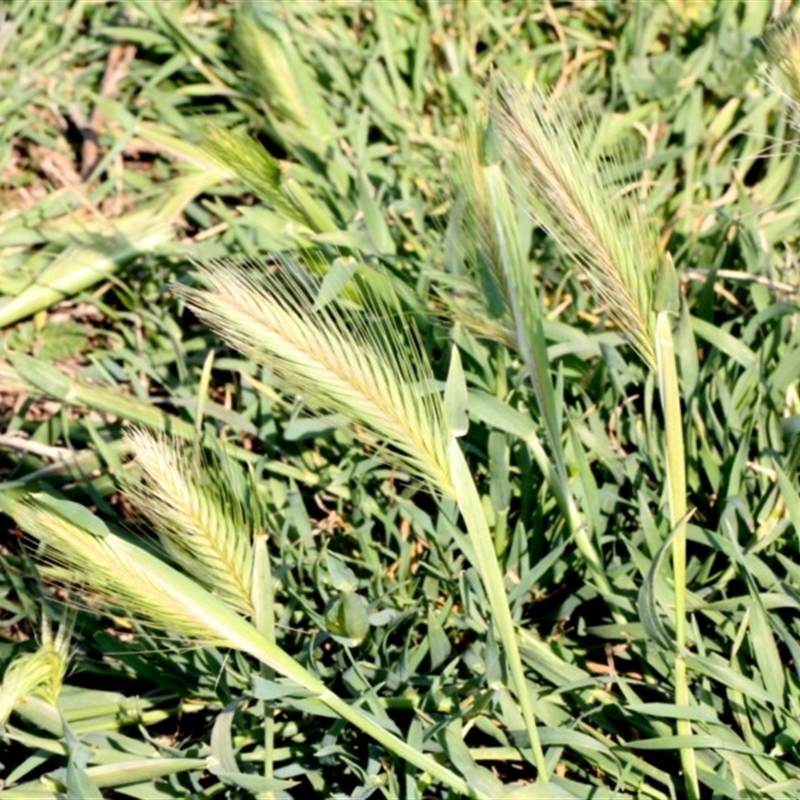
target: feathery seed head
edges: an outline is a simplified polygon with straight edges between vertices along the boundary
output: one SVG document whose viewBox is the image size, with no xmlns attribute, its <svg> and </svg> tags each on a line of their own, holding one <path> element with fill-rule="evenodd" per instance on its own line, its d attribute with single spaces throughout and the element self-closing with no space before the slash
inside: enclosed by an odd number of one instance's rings
<svg viewBox="0 0 800 800">
<path fill-rule="evenodd" d="M 614 164 L 594 164 L 586 154 L 586 128 L 577 123 L 573 114 L 547 100 L 541 93 L 526 94 L 501 83 L 492 115 L 524 185 L 523 201 L 536 223 L 544 228 L 581 266 L 614 320 L 629 338 L 640 355 L 651 368 L 655 366 L 653 292 L 659 261 L 656 240 L 631 203 L 613 196 L 604 177 Z"/>
<path fill-rule="evenodd" d="M 769 82 L 776 91 L 787 101 L 794 113 L 794 125 L 798 127 L 797 117 L 800 112 L 800 17 L 796 12 L 786 20 L 776 25 L 765 37 L 765 42 L 770 61 L 783 78 L 783 84 L 788 86 L 788 93 L 779 80 L 770 77 Z"/>
<path fill-rule="evenodd" d="M 208 609 L 209 605 L 203 598 L 206 593 L 198 588 L 195 598 L 186 587 L 188 580 L 142 548 L 113 533 L 99 536 L 78 526 L 40 502 L 35 494 L 14 507 L 13 516 L 20 527 L 46 545 L 48 559 L 67 567 L 71 579 L 80 587 L 92 591 L 116 605 L 124 606 L 132 616 L 145 620 L 160 629 L 219 646 L 234 646 L 225 633 L 225 629 Z"/>
<path fill-rule="evenodd" d="M 14 659 L 6 669 L 0 688 L 0 727 L 6 723 L 12 711 L 25 696 L 32 694 L 37 695 L 51 705 L 56 705 L 68 663 L 68 632 L 71 628 L 71 619 L 61 629 L 58 636 L 53 641 L 48 625 L 44 623 L 42 644 L 35 652 L 22 654 Z"/>
<path fill-rule="evenodd" d="M 171 558 L 204 585 L 242 613 L 252 614 L 253 525 L 258 519 L 257 509 L 245 506 L 246 502 L 257 503 L 257 498 L 242 498 L 236 490 L 233 469 L 226 469 L 223 463 L 201 465 L 176 443 L 140 430 L 129 435 L 128 439 L 142 472 L 141 482 L 127 484 L 127 493 L 141 515 L 151 523 L 158 533 L 161 545 Z"/>
<path fill-rule="evenodd" d="M 431 482 L 434 488 L 450 496 L 452 488 L 446 452 L 446 433 L 440 395 L 430 391 L 431 369 L 424 353 L 411 330 L 401 329 L 377 298 L 360 314 L 332 301 L 317 309 L 314 304 L 314 286 L 288 275 L 285 268 L 280 274 L 262 268 L 256 272 L 216 261 L 201 267 L 200 274 L 207 289 L 178 288 L 194 311 L 232 346 L 254 358 L 269 364 L 290 386 L 312 405 L 338 412 L 369 431 L 374 438 L 392 446 L 391 454 L 409 470 Z"/>
<path fill-rule="evenodd" d="M 464 199 L 461 231 L 468 250 L 465 254 L 474 271 L 483 291 L 488 312 L 496 319 L 509 310 L 511 289 L 508 272 L 509 261 L 517 262 L 519 255 L 519 238 L 514 210 L 502 201 L 507 199 L 505 181 L 499 156 L 499 145 L 494 127 L 490 126 L 485 132 L 475 124 L 464 130 L 464 146 L 456 174 L 456 184 Z M 498 186 L 497 177 L 504 185 Z M 522 254 L 527 264 L 527 254 Z"/>
</svg>

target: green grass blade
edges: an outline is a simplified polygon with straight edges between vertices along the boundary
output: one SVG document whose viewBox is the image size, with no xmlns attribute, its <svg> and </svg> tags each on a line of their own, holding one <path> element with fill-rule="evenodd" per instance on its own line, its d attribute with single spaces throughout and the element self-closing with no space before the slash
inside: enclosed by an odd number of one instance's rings
<svg viewBox="0 0 800 800">
<path fill-rule="evenodd" d="M 89 242 L 68 247 L 23 290 L 14 297 L 0 300 L 0 328 L 5 327 L 82 291 L 109 277 L 122 265 L 136 257 L 156 250 L 170 241 L 174 222 L 196 195 L 214 184 L 218 180 L 214 176 L 204 173 L 185 177 L 175 181 L 157 204 L 106 223 L 102 234 L 83 235 Z"/>
<path fill-rule="evenodd" d="M 656 354 L 666 445 L 667 494 L 670 524 L 673 530 L 672 541 L 672 558 L 675 605 L 675 634 L 677 651 L 675 657 L 675 705 L 688 707 L 690 698 L 686 660 L 687 632 L 686 599 L 687 592 L 686 547 L 687 504 L 686 493 L 686 462 L 679 385 L 669 311 L 659 311 L 656 320 Z M 699 798 L 699 786 L 695 751 L 690 747 L 684 747 L 680 750 L 687 792 L 690 798 Z M 677 724 L 678 737 L 692 737 L 692 720 L 678 719 Z"/>
</svg>

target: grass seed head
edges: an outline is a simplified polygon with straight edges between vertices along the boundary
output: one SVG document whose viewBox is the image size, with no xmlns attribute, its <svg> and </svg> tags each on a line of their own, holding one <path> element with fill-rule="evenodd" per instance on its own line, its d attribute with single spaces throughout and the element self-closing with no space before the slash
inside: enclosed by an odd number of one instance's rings
<svg viewBox="0 0 800 800">
<path fill-rule="evenodd" d="M 214 593 L 241 612 L 252 615 L 252 525 L 257 516 L 255 510 L 247 508 L 235 490 L 233 468 L 227 469 L 220 463 L 200 464 L 189 456 L 178 444 L 140 430 L 130 435 L 128 439 L 142 473 L 142 481 L 128 484 L 127 493 L 141 515 L 151 523 L 158 533 L 161 545 L 172 559 Z"/>
<path fill-rule="evenodd" d="M 777 72 L 777 76 L 770 76 L 768 83 L 780 94 L 791 109 L 795 128 L 800 127 L 800 16 L 795 13 L 772 29 L 765 38 L 766 49 L 771 63 Z"/>
<path fill-rule="evenodd" d="M 48 639 L 34 652 L 22 654 L 14 659 L 7 668 L 0 684 L 0 726 L 5 724 L 13 710 L 25 696 L 32 694 L 39 696 L 48 703 L 56 705 L 68 664 L 68 643 L 60 638 L 55 641 Z"/>
<path fill-rule="evenodd" d="M 453 494 L 446 452 L 447 437 L 440 396 L 431 390 L 432 374 L 426 357 L 412 332 L 400 328 L 386 308 L 370 315 L 368 304 L 362 315 L 331 302 L 318 309 L 314 305 L 314 287 L 288 276 L 285 269 L 279 275 L 260 268 L 247 270 L 216 261 L 200 269 L 206 290 L 180 289 L 195 312 L 231 345 L 251 357 L 269 364 L 309 404 L 341 413 L 392 449 L 384 455 L 393 457 L 414 474 L 427 479 L 440 493 Z"/>
<path fill-rule="evenodd" d="M 206 592 L 198 587 L 196 593 L 187 588 L 188 580 L 143 548 L 116 534 L 100 536 L 84 529 L 37 501 L 36 494 L 16 505 L 12 516 L 22 529 L 45 545 L 45 556 L 55 563 L 67 568 L 70 580 L 80 590 L 97 594 L 112 605 L 125 608 L 129 614 L 165 631 L 212 645 L 234 646 L 226 635 L 217 615 L 209 612 L 209 604 L 205 598 Z"/>
<path fill-rule="evenodd" d="M 544 228 L 582 268 L 613 319 L 627 336 L 640 355 L 651 368 L 655 366 L 653 295 L 659 261 L 656 239 L 632 202 L 616 196 L 609 184 L 614 162 L 598 162 L 587 155 L 587 129 L 566 109 L 548 101 L 541 92 L 526 93 L 507 84 L 499 84 L 493 117 L 524 188 L 521 199 L 537 224 Z"/>
</svg>

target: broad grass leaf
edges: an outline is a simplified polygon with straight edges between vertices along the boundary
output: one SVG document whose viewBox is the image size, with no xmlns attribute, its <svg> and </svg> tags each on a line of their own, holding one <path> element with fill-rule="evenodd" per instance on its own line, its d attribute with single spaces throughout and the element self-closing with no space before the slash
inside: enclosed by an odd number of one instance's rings
<svg viewBox="0 0 800 800">
<path fill-rule="evenodd" d="M 800 493 L 795 485 L 780 466 L 780 465 L 774 462 L 773 467 L 776 473 L 779 488 L 784 502 L 786 506 L 786 512 L 795 530 L 795 535 L 800 537 Z"/>
<path fill-rule="evenodd" d="M 232 741 L 232 733 L 234 716 L 240 704 L 237 699 L 227 704 L 217 716 L 212 727 L 210 743 L 210 749 L 211 755 L 220 769 L 232 773 L 239 772 Z"/>
<path fill-rule="evenodd" d="M 358 581 L 354 572 L 346 565 L 342 559 L 329 552 L 325 552 L 325 561 L 332 584 L 335 589 L 340 592 L 353 591 L 358 587 Z"/>
<path fill-rule="evenodd" d="M 687 654 L 685 658 L 689 669 L 706 676 L 759 702 L 780 705 L 779 700 L 770 692 L 757 683 L 734 671 L 725 663 L 706 656 Z"/>
<path fill-rule="evenodd" d="M 674 719 L 686 719 L 699 722 L 718 722 L 718 717 L 714 712 L 706 707 L 684 706 L 678 706 L 674 704 L 657 702 L 629 704 L 624 707 L 627 712 L 641 714 L 647 717 L 652 717 Z"/>
<path fill-rule="evenodd" d="M 730 741 L 721 737 L 703 734 L 693 734 L 681 736 L 665 736 L 628 742 L 624 747 L 635 750 L 676 750 L 684 748 L 699 750 L 705 749 L 714 751 L 727 750 L 754 755 L 761 755 L 758 751 L 754 750 L 745 744 Z"/>
<path fill-rule="evenodd" d="M 373 190 L 365 175 L 360 174 L 358 179 L 359 195 L 359 206 L 364 218 L 364 222 L 371 242 L 376 253 L 394 255 L 397 251 L 389 228 L 381 211 L 372 195 Z"/>
<path fill-rule="evenodd" d="M 13 368 L 26 383 L 43 390 L 50 396 L 66 402 L 72 396 L 70 391 L 72 384 L 68 377 L 52 366 L 24 353 L 9 353 L 9 360 Z"/>
<path fill-rule="evenodd" d="M 94 765 L 86 770 L 94 784 L 101 789 L 106 788 L 126 787 L 123 793 L 128 794 L 127 790 L 128 786 L 142 783 L 146 781 L 156 781 L 169 775 L 190 771 L 201 772 L 207 768 L 207 758 L 153 757 L 127 760 L 123 754 L 118 753 L 119 760 L 112 763 Z"/>
<path fill-rule="evenodd" d="M 331 435 L 332 432 L 347 425 L 349 420 L 343 414 L 328 414 L 319 416 L 292 418 L 283 430 L 282 435 L 284 440 L 292 442 L 310 440 Z"/>
<path fill-rule="evenodd" d="M 512 487 L 510 476 L 510 452 L 505 433 L 493 431 L 489 434 L 488 443 L 488 448 L 490 476 L 490 495 L 495 512 L 500 514 L 507 513 L 511 503 Z"/>
<path fill-rule="evenodd" d="M 565 787 L 560 785 L 555 779 L 551 781 L 541 781 L 516 788 L 508 787 L 503 797 L 507 800 L 582 800 L 582 795 L 574 793 Z"/>
<path fill-rule="evenodd" d="M 255 698 L 260 700 L 273 701 L 281 699 L 302 698 L 306 699 L 317 696 L 316 694 L 306 689 L 297 683 L 289 679 L 282 678 L 275 680 L 270 680 L 255 674 L 252 678 L 252 691 Z"/>
<path fill-rule="evenodd" d="M 698 386 L 700 369 L 697 344 L 691 326 L 691 320 L 687 304 L 683 304 L 674 336 L 675 351 L 678 362 L 683 397 L 687 400 L 693 397 Z"/>
<path fill-rule="evenodd" d="M 0 796 L 5 800 L 70 800 L 63 793 L 41 789 L 39 780 L 15 786 L 11 786 L 0 791 Z"/>
<path fill-rule="evenodd" d="M 88 761 L 92 755 L 91 750 L 83 745 L 71 730 L 64 719 L 63 722 L 65 741 L 68 751 L 68 761 L 64 781 L 68 796 L 85 800 L 103 800 L 99 789 L 88 775 L 86 769 Z"/>
<path fill-rule="evenodd" d="M 750 577 L 752 597 L 751 614 L 749 629 L 752 645 L 759 671 L 765 686 L 769 688 L 777 705 L 783 705 L 784 694 L 786 685 L 786 674 L 783 661 L 772 632 L 771 619 L 760 601 L 757 588 Z"/>
<path fill-rule="evenodd" d="M 749 625 L 750 638 L 761 678 L 768 690 L 772 696 L 772 702 L 779 707 L 783 705 L 786 686 L 786 674 L 782 658 L 772 632 L 772 625 L 770 617 L 761 601 L 758 588 L 752 577 L 748 572 L 748 584 L 750 588 L 751 603 L 750 608 L 751 615 Z"/>
<path fill-rule="evenodd" d="M 225 784 L 239 787 L 253 793 L 282 791 L 295 785 L 294 781 L 279 780 L 258 775 L 245 773 L 240 770 L 236 758 L 233 742 L 233 721 L 240 701 L 231 701 L 217 717 L 212 728 L 210 746 L 210 756 L 206 764 L 207 770 L 221 779 Z"/>
<path fill-rule="evenodd" d="M 326 271 L 320 282 L 318 291 L 311 307 L 312 311 L 316 312 L 341 297 L 360 269 L 359 263 L 354 259 L 337 258 Z"/>
<path fill-rule="evenodd" d="M 500 781 L 487 769 L 477 764 L 464 740 L 464 733 L 460 721 L 456 720 L 445 727 L 438 737 L 449 761 L 458 769 L 467 781 L 469 785 L 487 797 L 498 798 L 506 796 L 506 789 Z"/>
<path fill-rule="evenodd" d="M 599 739 L 577 731 L 563 728 L 541 727 L 540 732 L 542 744 L 548 746 L 566 747 L 600 752 L 612 756 L 612 751 L 606 743 Z"/>
<path fill-rule="evenodd" d="M 224 783 L 244 789 L 253 796 L 263 796 L 267 793 L 273 797 L 286 799 L 293 796 L 285 791 L 297 785 L 297 781 L 284 780 L 266 777 L 255 774 L 244 773 L 239 771 L 229 772 L 217 766 L 212 758 L 208 760 L 207 771 L 220 778 Z"/>
<path fill-rule="evenodd" d="M 452 646 L 448 636 L 443 627 L 443 621 L 444 615 L 435 613 L 432 609 L 428 611 L 427 620 L 427 634 L 430 656 L 431 665 L 435 670 L 446 661 L 452 652 Z"/>
<path fill-rule="evenodd" d="M 530 416 L 513 408 L 497 398 L 483 391 L 472 389 L 468 393 L 468 407 L 470 415 L 474 418 L 492 427 L 510 434 L 519 438 L 523 441 L 528 442 L 537 438 L 537 426 Z"/>
<path fill-rule="evenodd" d="M 783 705 L 786 678 L 781 656 L 772 633 L 770 617 L 764 606 L 759 585 L 750 566 L 761 564 L 761 559 L 755 554 L 744 555 L 736 537 L 735 523 L 730 514 L 724 514 L 720 524 L 726 532 L 740 570 L 746 580 L 751 599 L 748 608 L 750 615 L 748 626 L 753 651 L 763 683 L 773 695 L 777 705 Z M 778 582 L 776 578 L 771 583 Z"/>
<path fill-rule="evenodd" d="M 692 317 L 691 322 L 692 329 L 696 336 L 704 340 L 734 361 L 746 368 L 750 367 L 757 359 L 754 352 L 737 338 L 711 323 L 697 317 Z"/>
</svg>

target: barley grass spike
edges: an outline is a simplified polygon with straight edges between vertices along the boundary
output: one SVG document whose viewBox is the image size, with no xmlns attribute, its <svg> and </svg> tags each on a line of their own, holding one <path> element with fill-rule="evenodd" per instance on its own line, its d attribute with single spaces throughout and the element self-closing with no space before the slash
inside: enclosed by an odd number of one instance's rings
<svg viewBox="0 0 800 800">
<path fill-rule="evenodd" d="M 242 613 L 252 615 L 253 521 L 259 517 L 252 508 L 245 508 L 242 501 L 232 488 L 234 475 L 227 475 L 222 464 L 200 464 L 176 443 L 143 431 L 138 431 L 127 437 L 142 473 L 142 481 L 127 483 L 127 493 L 141 515 L 151 523 L 158 533 L 162 547 L 173 560 L 205 586 Z"/>
<path fill-rule="evenodd" d="M 428 480 L 436 490 L 450 496 L 453 492 L 446 453 L 447 437 L 441 398 L 432 388 L 432 373 L 426 357 L 413 335 L 401 330 L 390 311 L 377 299 L 368 300 L 361 311 L 349 310 L 334 302 L 315 308 L 314 285 L 292 275 L 288 263 L 278 268 L 246 267 L 214 262 L 199 268 L 206 290 L 179 288 L 195 312 L 233 346 L 249 356 L 268 363 L 298 391 L 309 404 L 343 414 L 371 433 L 373 438 L 392 446 L 392 454 L 412 473 Z"/>
<path fill-rule="evenodd" d="M 587 157 L 588 124 L 581 126 L 569 109 L 552 102 L 539 92 L 525 92 L 500 83 L 493 115 L 519 173 L 519 186 L 523 187 L 522 203 L 533 216 L 581 267 L 611 316 L 650 368 L 655 368 L 653 294 L 659 263 L 657 240 L 638 212 L 636 205 L 616 197 L 609 179 L 615 161 L 593 162 Z"/>
</svg>

